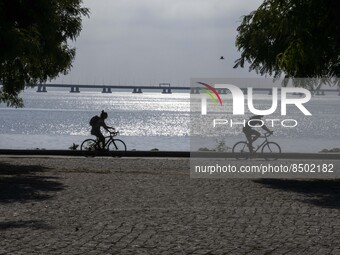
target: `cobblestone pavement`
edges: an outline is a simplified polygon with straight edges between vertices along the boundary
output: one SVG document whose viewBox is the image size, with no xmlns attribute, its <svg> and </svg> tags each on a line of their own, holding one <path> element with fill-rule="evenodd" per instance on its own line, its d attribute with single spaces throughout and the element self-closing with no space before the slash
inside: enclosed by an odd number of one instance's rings
<svg viewBox="0 0 340 255">
<path fill-rule="evenodd" d="M 0 254 L 163 254 L 340 254 L 340 180 L 270 180 L 266 179 L 252 180 L 228 179 L 189 179 L 189 159 L 65 158 L 12 158 L 0 157 Z"/>
</svg>

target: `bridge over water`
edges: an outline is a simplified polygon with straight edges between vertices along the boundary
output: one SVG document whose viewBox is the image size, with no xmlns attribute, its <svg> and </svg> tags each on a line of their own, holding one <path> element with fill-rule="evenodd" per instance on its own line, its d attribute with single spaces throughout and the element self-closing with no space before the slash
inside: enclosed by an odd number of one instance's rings
<svg viewBox="0 0 340 255">
<path fill-rule="evenodd" d="M 80 85 L 68 84 L 42 84 L 38 85 L 37 93 L 38 92 L 47 92 L 47 88 L 52 88 L 50 87 L 59 88 L 68 88 L 70 89 L 70 93 L 80 93 L 80 89 L 97 89 L 102 90 L 102 93 L 112 93 L 114 89 L 115 90 L 132 90 L 132 93 L 143 93 L 143 90 L 152 90 L 152 91 L 156 90 L 160 91 L 164 94 L 171 94 L 172 90 L 183 91 L 190 91 L 190 87 L 183 87 L 179 86 L 175 87 L 170 86 L 170 84 L 166 83 L 162 84 L 158 85 L 160 86 L 133 86 L 111 85 L 84 85 L 78 84 Z"/>
<path fill-rule="evenodd" d="M 157 86 L 141 86 L 135 85 L 131 86 L 113 85 L 99 85 L 63 84 L 42 84 L 38 85 L 37 92 L 47 92 L 47 88 L 66 88 L 70 89 L 70 93 L 80 93 L 80 89 L 99 89 L 103 93 L 111 93 L 115 91 L 124 90 L 130 90 L 134 93 L 143 93 L 143 91 L 158 91 L 164 94 L 172 94 L 173 91 L 180 92 L 185 92 L 193 94 L 200 94 L 200 87 L 169 86 L 171 85 L 168 83 L 162 83 Z M 327 93 L 336 93 L 340 96 L 340 89 L 317 89 L 319 90 L 311 91 L 313 95 L 324 95 Z M 272 88 L 253 88 L 253 92 L 272 94 Z M 219 94 L 226 94 L 230 93 L 228 89 L 219 88 L 221 89 L 216 89 Z M 247 92 L 247 88 L 239 88 L 246 94 Z M 280 91 L 280 88 L 277 89 Z"/>
</svg>

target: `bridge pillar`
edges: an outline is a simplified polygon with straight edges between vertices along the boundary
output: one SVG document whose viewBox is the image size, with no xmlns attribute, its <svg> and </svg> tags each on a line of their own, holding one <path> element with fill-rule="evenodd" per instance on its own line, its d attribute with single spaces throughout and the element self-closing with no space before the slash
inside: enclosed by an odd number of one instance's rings
<svg viewBox="0 0 340 255">
<path fill-rule="evenodd" d="M 70 92 L 71 93 L 80 93 L 79 87 L 77 86 L 72 86 Z"/>
<path fill-rule="evenodd" d="M 134 88 L 132 93 L 143 93 L 141 88 Z"/>
<path fill-rule="evenodd" d="M 322 90 L 317 90 L 316 95 L 320 95 L 324 96 L 325 94 L 326 93 Z"/>
<path fill-rule="evenodd" d="M 217 89 L 217 92 L 220 94 L 227 94 L 227 89 L 219 88 L 221 89 Z"/>
<path fill-rule="evenodd" d="M 38 85 L 37 93 L 38 92 L 47 92 L 46 87 L 45 85 L 40 85 L 42 84 Z"/>
<path fill-rule="evenodd" d="M 112 92 L 110 87 L 103 87 L 102 93 L 112 93 Z"/>
<path fill-rule="evenodd" d="M 199 88 L 190 88 L 190 94 L 199 94 Z"/>
<path fill-rule="evenodd" d="M 172 94 L 172 93 L 170 88 L 163 88 L 162 94 Z"/>
</svg>

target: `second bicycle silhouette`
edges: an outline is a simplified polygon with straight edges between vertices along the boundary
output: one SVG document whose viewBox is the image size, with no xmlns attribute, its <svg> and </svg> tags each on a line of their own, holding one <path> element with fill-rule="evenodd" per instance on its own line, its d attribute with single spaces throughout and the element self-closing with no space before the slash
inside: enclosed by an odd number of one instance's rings
<svg viewBox="0 0 340 255">
<path fill-rule="evenodd" d="M 281 148 L 277 143 L 269 141 L 268 137 L 273 133 L 269 132 L 258 138 L 264 138 L 263 142 L 255 148 L 253 148 L 253 152 L 251 153 L 249 149 L 249 143 L 246 141 L 242 141 L 238 142 L 233 146 L 232 151 L 233 153 L 237 153 L 236 159 L 245 159 L 252 158 L 256 157 L 256 152 L 260 152 L 265 154 L 264 158 L 267 160 L 276 160 L 281 152 Z"/>
</svg>

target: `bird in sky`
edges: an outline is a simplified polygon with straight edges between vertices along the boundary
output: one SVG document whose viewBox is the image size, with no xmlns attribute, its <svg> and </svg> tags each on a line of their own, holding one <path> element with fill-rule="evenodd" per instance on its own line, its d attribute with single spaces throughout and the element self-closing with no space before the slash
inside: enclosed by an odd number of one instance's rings
<svg viewBox="0 0 340 255">
<path fill-rule="evenodd" d="M 224 60 L 224 57 L 222 56 L 221 55 L 220 60 Z"/>
</svg>

